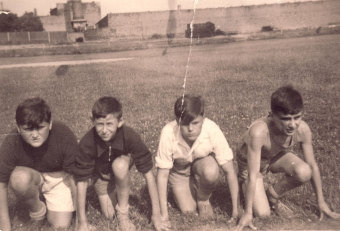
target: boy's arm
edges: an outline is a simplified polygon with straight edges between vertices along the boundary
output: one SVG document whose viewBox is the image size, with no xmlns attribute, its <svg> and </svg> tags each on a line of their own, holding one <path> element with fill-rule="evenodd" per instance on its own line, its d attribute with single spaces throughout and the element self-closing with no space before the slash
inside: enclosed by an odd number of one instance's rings
<svg viewBox="0 0 340 231">
<path fill-rule="evenodd" d="M 152 207 L 152 221 L 154 225 L 156 230 L 161 230 L 160 208 L 159 201 L 158 192 L 154 174 L 153 174 L 152 170 L 149 170 L 148 172 L 144 174 L 144 177 L 147 183 L 149 193 L 151 201 Z"/>
<path fill-rule="evenodd" d="M 302 144 L 301 144 L 305 160 L 308 163 L 312 170 L 312 184 L 317 197 L 318 205 L 320 212 L 320 220 L 324 218 L 323 217 L 324 213 L 329 216 L 335 219 L 339 219 L 340 218 L 340 214 L 331 211 L 328 206 L 324 199 L 324 196 L 322 190 L 322 182 L 319 169 L 317 164 L 315 158 L 312 145 L 312 134 L 307 124 L 304 123 L 302 127 L 303 131 Z"/>
<path fill-rule="evenodd" d="M 229 188 L 232 201 L 232 218 L 237 218 L 238 216 L 238 201 L 239 187 L 236 174 L 234 169 L 233 162 L 234 161 L 228 161 L 228 162 L 223 165 L 222 164 L 222 169 L 223 169 L 226 175 Z"/>
<path fill-rule="evenodd" d="M 11 226 L 8 209 L 7 187 L 7 183 L 1 182 L 0 183 L 0 202 L 1 200 L 0 207 L 0 230 L 3 231 L 9 231 L 11 230 Z"/>
<path fill-rule="evenodd" d="M 86 193 L 88 185 L 88 181 L 87 180 L 85 181 L 79 181 L 77 184 L 77 223 L 78 221 L 76 229 L 78 231 L 87 231 L 88 229 L 86 213 Z"/>
<path fill-rule="evenodd" d="M 168 169 L 166 169 L 158 168 L 157 175 L 157 181 L 159 198 L 160 208 L 162 217 L 168 219 L 167 197 L 167 187 L 169 174 L 170 170 Z"/>
<path fill-rule="evenodd" d="M 247 143 L 247 151 L 248 173 L 248 183 L 246 188 L 245 197 L 245 205 L 246 203 L 245 211 L 240 220 L 238 225 L 237 230 L 241 230 L 245 227 L 248 226 L 253 229 L 255 228 L 252 222 L 253 214 L 253 210 L 252 206 L 253 204 L 257 178 L 260 171 L 261 150 L 267 138 L 267 129 L 260 124 L 256 124 L 250 129 L 249 134 L 249 140 Z"/>
</svg>

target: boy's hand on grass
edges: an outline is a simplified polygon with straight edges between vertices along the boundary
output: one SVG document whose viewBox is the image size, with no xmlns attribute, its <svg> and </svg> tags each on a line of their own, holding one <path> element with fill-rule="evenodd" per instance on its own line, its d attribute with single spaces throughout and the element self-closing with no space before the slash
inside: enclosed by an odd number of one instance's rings
<svg viewBox="0 0 340 231">
<path fill-rule="evenodd" d="M 325 214 L 330 217 L 334 219 L 340 219 L 340 214 L 335 212 L 331 211 L 328 206 L 325 202 L 320 202 L 322 203 L 319 203 L 320 216 L 319 220 L 322 221 L 324 217 L 324 213 Z"/>
<path fill-rule="evenodd" d="M 248 226 L 253 230 L 257 230 L 257 228 L 253 225 L 252 220 L 253 219 L 252 214 L 248 214 L 246 213 L 244 214 L 243 214 L 237 226 L 236 227 L 235 231 L 242 231 L 243 229 L 244 228 Z"/>
<path fill-rule="evenodd" d="M 170 217 L 162 217 L 161 215 L 161 223 L 162 225 L 161 230 L 164 231 L 170 231 L 171 229 L 171 224 L 169 218 Z"/>
<path fill-rule="evenodd" d="M 152 215 L 151 219 L 154 227 L 156 231 L 161 231 L 162 229 L 161 215 L 159 214 L 155 215 Z"/>
</svg>

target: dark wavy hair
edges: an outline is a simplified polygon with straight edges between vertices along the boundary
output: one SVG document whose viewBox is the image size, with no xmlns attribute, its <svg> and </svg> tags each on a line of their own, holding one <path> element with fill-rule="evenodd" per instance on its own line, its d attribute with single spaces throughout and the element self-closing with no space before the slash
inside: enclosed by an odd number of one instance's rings
<svg viewBox="0 0 340 231">
<path fill-rule="evenodd" d="M 302 111 L 303 111 L 303 102 L 301 94 L 295 89 L 290 85 L 289 85 L 278 88 L 271 96 L 271 111 L 275 114 L 279 113 L 288 114 L 296 114 Z"/>
<path fill-rule="evenodd" d="M 94 103 L 94 104 L 92 108 L 92 120 L 94 120 L 100 118 L 104 118 L 109 114 L 119 113 L 117 118 L 120 119 L 122 116 L 122 106 L 120 102 L 115 98 L 110 96 L 105 96 L 100 98 Z"/>
<path fill-rule="evenodd" d="M 176 118 L 177 121 L 182 125 L 187 125 L 199 115 L 203 116 L 204 114 L 204 102 L 201 96 L 189 95 L 189 94 L 178 98 L 175 103 L 174 107 L 174 111 Z"/>
<path fill-rule="evenodd" d="M 20 104 L 18 106 L 16 110 L 16 114 L 15 116 L 16 122 L 18 126 L 26 125 L 28 128 L 33 129 L 38 129 L 40 124 L 43 122 L 47 122 L 50 123 L 51 119 L 51 112 L 50 108 L 44 100 L 38 97 L 34 97 L 36 98 L 31 98 L 27 99 Z"/>
</svg>

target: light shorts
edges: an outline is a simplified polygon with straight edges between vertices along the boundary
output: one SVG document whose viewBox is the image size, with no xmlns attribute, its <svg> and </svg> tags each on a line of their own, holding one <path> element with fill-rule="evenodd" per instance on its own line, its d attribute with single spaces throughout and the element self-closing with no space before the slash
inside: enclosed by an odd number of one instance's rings
<svg viewBox="0 0 340 231">
<path fill-rule="evenodd" d="M 75 207 L 73 202 L 71 182 L 72 176 L 66 172 L 60 171 L 61 172 L 56 172 L 40 173 L 42 182 L 41 187 L 41 191 L 46 201 L 46 206 L 49 211 L 62 212 L 71 212 L 75 211 Z M 73 192 L 75 196 L 76 192 Z"/>
<path fill-rule="evenodd" d="M 192 175 L 186 176 L 188 175 L 178 174 L 177 172 L 171 171 L 169 175 L 169 180 L 168 178 L 169 185 L 171 188 L 184 186 L 188 186 L 193 193 L 194 188 L 198 188 L 198 183 L 194 178 Z"/>
</svg>

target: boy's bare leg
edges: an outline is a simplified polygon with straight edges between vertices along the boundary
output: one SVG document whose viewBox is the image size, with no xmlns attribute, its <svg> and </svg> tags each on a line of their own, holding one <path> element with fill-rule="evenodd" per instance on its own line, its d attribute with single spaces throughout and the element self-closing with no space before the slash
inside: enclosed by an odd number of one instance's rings
<svg viewBox="0 0 340 231">
<path fill-rule="evenodd" d="M 131 222 L 129 218 L 129 204 L 128 204 L 130 184 L 129 179 L 130 156 L 126 155 L 122 155 L 114 160 L 112 167 L 113 172 L 115 179 L 117 193 L 117 197 L 118 203 L 116 207 L 116 211 L 119 225 L 119 231 L 135 231 L 135 226 Z"/>
<path fill-rule="evenodd" d="M 123 155 L 115 159 L 112 165 L 112 169 L 114 174 L 116 186 L 117 194 L 118 206 L 121 208 L 126 208 L 128 207 L 128 203 L 130 186 L 129 177 L 129 173 L 130 157 L 125 155 Z"/>
<path fill-rule="evenodd" d="M 43 182 L 42 181 L 40 173 L 37 171 L 27 167 L 20 167 L 15 168 L 12 173 L 9 182 L 10 187 L 12 188 L 16 196 L 27 204 L 31 212 L 37 212 L 41 210 L 43 205 L 39 198 L 40 192 L 40 187 Z"/>
<path fill-rule="evenodd" d="M 194 198 L 193 192 L 191 188 L 190 187 L 189 177 L 185 177 L 177 174 L 174 176 L 170 175 L 169 178 L 173 178 L 174 177 L 179 179 L 173 179 L 171 185 L 172 191 L 174 195 L 175 200 L 179 208 L 183 213 L 190 212 L 196 212 L 196 201 Z"/>
<path fill-rule="evenodd" d="M 266 193 L 264 187 L 263 178 L 262 174 L 259 173 L 258 177 L 257 177 L 255 193 L 254 192 L 253 209 L 254 215 L 258 217 L 265 217 L 270 215 L 270 208 Z M 242 191 L 245 196 L 247 185 L 247 184 L 245 181 L 242 185 Z"/>
<path fill-rule="evenodd" d="M 72 219 L 73 212 L 63 212 L 51 211 L 49 210 L 47 214 L 47 219 L 51 225 L 55 228 L 66 228 L 70 226 Z"/>
<path fill-rule="evenodd" d="M 295 188 L 311 180 L 312 172 L 311 167 L 305 162 L 293 153 L 287 153 L 273 164 L 271 165 L 270 170 L 274 173 L 282 172 L 287 173 L 285 177 L 273 186 L 274 194 L 276 193 L 278 195 L 272 195 L 279 197 L 290 190 Z"/>
<path fill-rule="evenodd" d="M 98 195 L 99 202 L 100 204 L 101 210 L 105 217 L 109 219 L 113 219 L 114 214 L 115 216 L 115 212 L 114 208 L 117 202 L 116 195 L 116 191 L 112 191 L 110 194 Z"/>
<path fill-rule="evenodd" d="M 210 199 L 211 194 L 218 182 L 219 176 L 219 167 L 214 157 L 210 156 L 205 157 L 194 162 L 192 169 L 196 181 L 198 186 L 196 194 L 198 202 L 199 201 L 206 201 Z"/>
<path fill-rule="evenodd" d="M 196 183 L 197 188 L 196 191 L 197 204 L 199 212 L 202 217 L 209 217 L 213 216 L 213 211 L 211 205 L 209 201 L 211 194 L 218 182 L 219 176 L 219 167 L 214 157 L 208 156 L 203 158 L 195 161 L 192 167 L 192 169 Z"/>
</svg>

